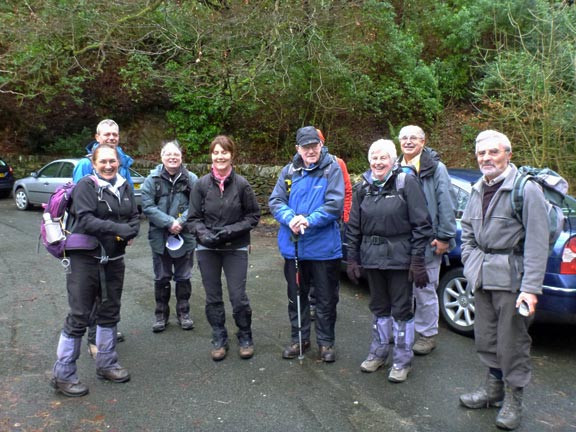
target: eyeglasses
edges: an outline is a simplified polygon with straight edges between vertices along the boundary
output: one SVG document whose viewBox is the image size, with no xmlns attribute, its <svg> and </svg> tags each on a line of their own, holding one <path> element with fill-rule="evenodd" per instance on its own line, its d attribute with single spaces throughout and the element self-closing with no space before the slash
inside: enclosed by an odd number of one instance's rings
<svg viewBox="0 0 576 432">
<path fill-rule="evenodd" d="M 497 149 L 493 149 L 477 151 L 476 154 L 477 157 L 480 158 L 484 157 L 487 154 L 492 157 L 496 157 L 503 152 L 508 153 L 508 150 L 503 150 Z"/>
<path fill-rule="evenodd" d="M 163 157 L 174 158 L 179 158 L 181 157 L 181 153 L 172 153 L 168 152 L 170 153 L 165 153 L 161 156 Z"/>
<path fill-rule="evenodd" d="M 424 139 L 423 137 L 419 136 L 412 135 L 410 136 L 403 136 L 398 139 L 401 141 L 415 141 Z"/>
</svg>

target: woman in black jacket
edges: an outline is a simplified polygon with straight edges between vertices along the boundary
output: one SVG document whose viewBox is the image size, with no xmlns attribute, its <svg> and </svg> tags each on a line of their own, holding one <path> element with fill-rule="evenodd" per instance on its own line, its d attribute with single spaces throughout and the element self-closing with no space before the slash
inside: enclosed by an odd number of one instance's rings
<svg viewBox="0 0 576 432">
<path fill-rule="evenodd" d="M 254 353 L 251 325 L 252 313 L 249 300 L 246 294 L 246 283 L 250 237 L 250 231 L 258 224 L 260 217 L 260 209 L 255 195 L 250 185 L 245 178 L 235 173 L 232 165 L 236 152 L 235 144 L 229 137 L 221 135 L 215 138 L 210 145 L 210 152 L 212 159 L 211 172 L 195 183 L 191 192 L 189 213 L 187 223 L 191 232 L 197 236 L 197 260 L 206 294 L 206 315 L 213 331 L 211 356 L 214 361 L 225 359 L 228 349 L 228 334 L 225 325 L 225 311 L 222 296 L 222 286 L 221 275 L 223 270 L 226 277 L 229 297 L 232 306 L 234 319 L 238 329 L 239 353 L 241 358 L 247 359 L 252 357 Z"/>
<path fill-rule="evenodd" d="M 116 326 L 120 319 L 120 306 L 125 267 L 123 258 L 126 246 L 139 233 L 139 216 L 132 188 L 123 177 L 118 174 L 119 158 L 117 150 L 112 146 L 102 144 L 95 149 L 91 160 L 96 174 L 83 177 L 73 189 L 70 217 L 73 222 L 68 224 L 73 234 L 84 234 L 92 245 L 84 244 L 81 249 L 67 250 L 67 255 L 70 261 L 70 270 L 66 278 L 69 305 L 70 309 L 60 336 L 51 384 L 57 391 L 72 397 L 88 394 L 89 388 L 78 380 L 76 362 L 80 354 L 81 339 L 88 327 L 91 311 L 96 310 L 96 342 L 98 350 L 95 361 L 97 377 L 115 382 L 127 382 L 130 378 L 128 371 L 119 364 L 116 349 Z M 101 298 L 101 304 L 97 304 L 97 298 Z"/>
<path fill-rule="evenodd" d="M 347 253 L 349 277 L 354 281 L 359 275 L 360 264 L 365 270 L 370 289 L 371 298 L 369 307 L 373 315 L 372 341 L 367 359 L 360 365 L 363 372 L 374 372 L 385 363 L 390 351 L 389 341 L 394 338 L 393 363 L 388 379 L 393 382 L 404 382 L 410 370 L 413 353 L 414 333 L 412 282 L 418 287 L 425 286 L 428 280 L 424 260 L 425 249 L 433 232 L 429 213 L 421 186 L 416 176 L 402 171 L 400 166 L 394 166 L 397 157 L 394 142 L 387 140 L 377 140 L 370 148 L 368 155 L 370 169 L 364 175 L 363 182 L 354 188 L 352 209 L 347 229 L 348 246 Z"/>
</svg>

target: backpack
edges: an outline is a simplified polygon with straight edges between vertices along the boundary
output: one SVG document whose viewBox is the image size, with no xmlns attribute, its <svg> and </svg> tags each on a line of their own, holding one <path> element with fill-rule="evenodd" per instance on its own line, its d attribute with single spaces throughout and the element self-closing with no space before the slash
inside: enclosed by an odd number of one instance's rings
<svg viewBox="0 0 576 432">
<path fill-rule="evenodd" d="M 515 217 L 522 224 L 522 215 L 524 195 L 524 187 L 528 181 L 532 181 L 538 184 L 541 188 L 543 192 L 548 212 L 549 244 L 550 253 L 556 241 L 564 229 L 566 218 L 563 212 L 563 208 L 565 208 L 565 196 L 568 190 L 568 182 L 556 172 L 548 168 L 536 168 L 528 166 L 523 166 L 518 168 L 518 173 L 514 181 L 511 197 L 512 210 Z"/>
<path fill-rule="evenodd" d="M 85 234 L 71 233 L 72 226 L 68 226 L 69 212 L 72 202 L 71 197 L 76 184 L 69 182 L 57 188 L 55 192 L 50 196 L 48 203 L 44 205 L 44 211 L 40 229 L 40 240 L 50 254 L 57 258 L 65 258 L 66 254 L 66 250 L 76 249 L 89 250 L 95 249 L 100 244 L 96 237 Z M 99 188 L 98 181 L 94 176 L 89 176 L 94 182 L 96 187 Z"/>
<path fill-rule="evenodd" d="M 364 179 L 363 179 L 354 185 L 353 190 L 358 190 L 358 196 L 360 205 L 364 199 L 366 195 L 373 195 L 371 188 L 371 184 Z M 395 187 L 397 192 L 400 192 L 404 189 L 406 176 L 408 172 L 404 170 L 397 173 L 395 181 Z M 399 194 L 399 198 L 403 200 L 402 194 Z"/>
</svg>

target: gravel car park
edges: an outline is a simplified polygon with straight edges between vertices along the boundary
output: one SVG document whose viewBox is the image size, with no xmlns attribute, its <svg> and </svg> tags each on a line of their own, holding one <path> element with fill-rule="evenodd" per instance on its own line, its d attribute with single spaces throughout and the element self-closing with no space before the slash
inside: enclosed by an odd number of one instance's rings
<svg viewBox="0 0 576 432">
<path fill-rule="evenodd" d="M 59 186 L 72 181 L 72 176 L 74 168 L 80 160 L 79 158 L 71 158 L 69 159 L 61 159 L 53 161 L 47 164 L 39 170 L 30 174 L 30 176 L 15 181 L 13 188 L 13 195 L 16 206 L 19 210 L 27 210 L 36 205 L 41 205 L 47 203 L 50 196 Z M 141 209 L 141 194 L 140 189 L 145 179 L 140 173 L 130 168 L 131 175 L 134 185 L 136 201 L 139 209 Z"/>
</svg>

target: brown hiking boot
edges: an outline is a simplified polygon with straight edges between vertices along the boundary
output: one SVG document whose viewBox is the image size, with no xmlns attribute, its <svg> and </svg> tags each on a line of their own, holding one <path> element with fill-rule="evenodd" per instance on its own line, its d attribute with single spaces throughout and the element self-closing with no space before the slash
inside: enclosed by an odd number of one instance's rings
<svg viewBox="0 0 576 432">
<path fill-rule="evenodd" d="M 229 348 L 227 343 L 221 346 L 217 347 L 216 347 L 211 350 L 211 357 L 213 361 L 219 361 L 223 360 L 226 356 Z"/>
<path fill-rule="evenodd" d="M 250 344 L 245 346 L 240 346 L 239 350 L 239 354 L 242 359 L 249 359 L 253 357 L 254 353 L 254 344 Z"/>
<path fill-rule="evenodd" d="M 419 336 L 413 346 L 413 350 L 414 354 L 419 355 L 427 355 L 436 348 L 436 335 L 427 337 L 425 336 Z"/>
<path fill-rule="evenodd" d="M 292 359 L 297 358 L 300 354 L 300 345 L 297 341 L 296 343 L 292 343 L 285 348 L 282 354 L 282 358 L 287 359 Z M 302 354 L 309 350 L 310 348 L 310 341 L 303 341 L 302 346 Z"/>
</svg>

